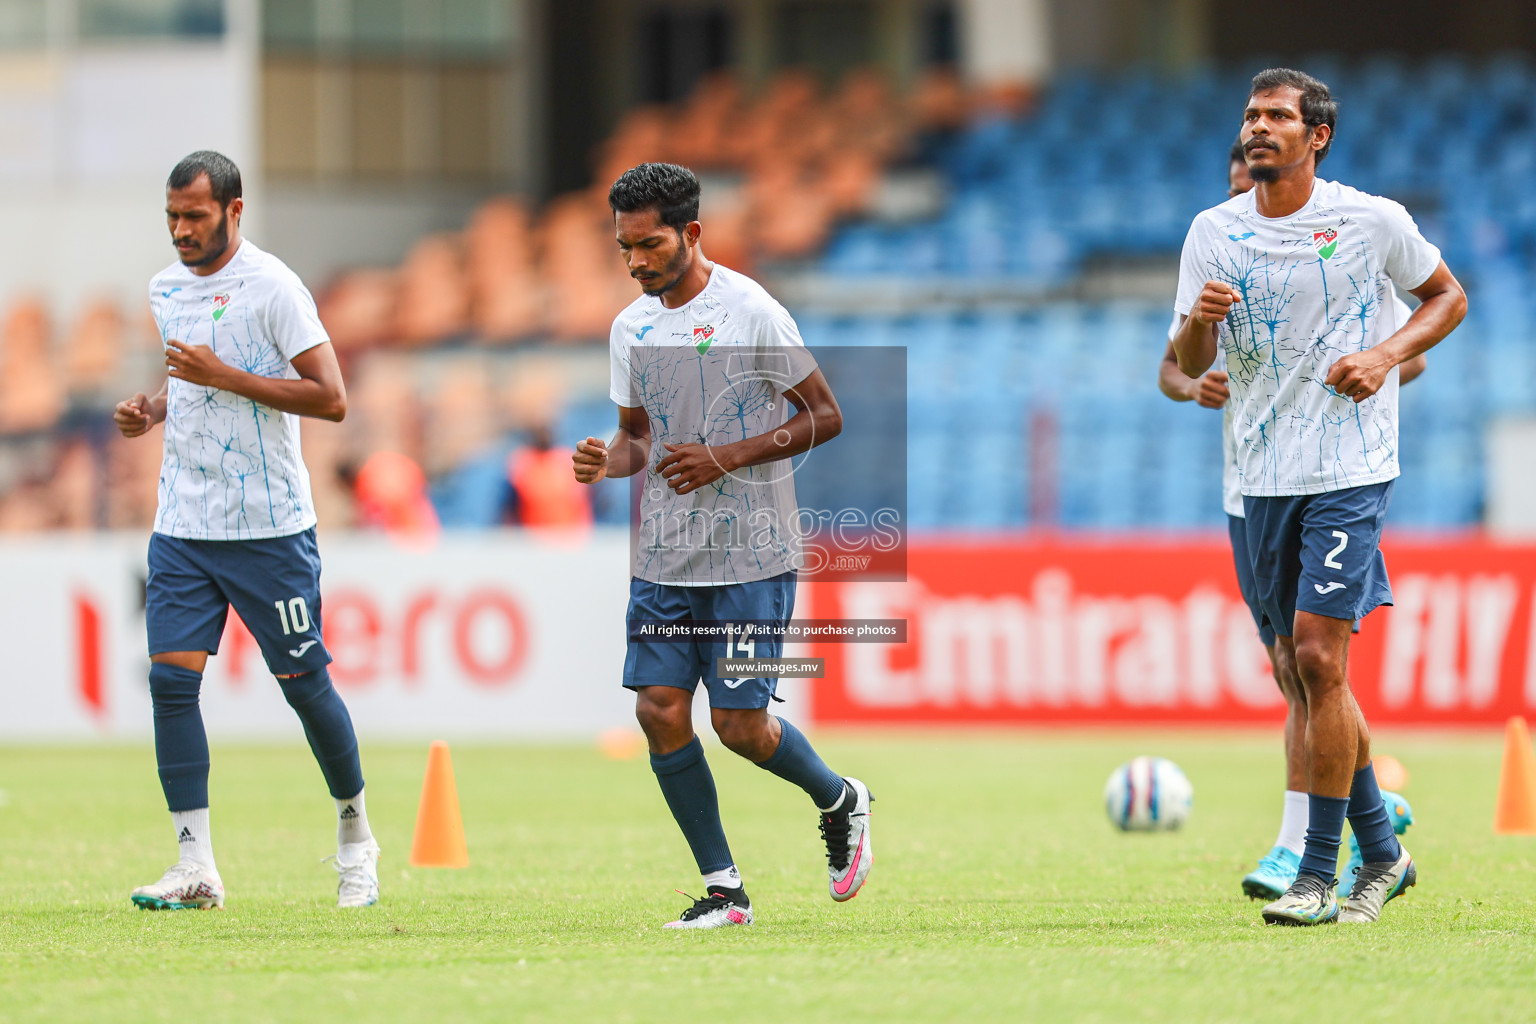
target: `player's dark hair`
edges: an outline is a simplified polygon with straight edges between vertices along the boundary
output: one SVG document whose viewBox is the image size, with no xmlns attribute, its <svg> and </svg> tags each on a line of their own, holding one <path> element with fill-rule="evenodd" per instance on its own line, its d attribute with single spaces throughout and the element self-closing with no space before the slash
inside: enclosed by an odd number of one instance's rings
<svg viewBox="0 0 1536 1024">
<path fill-rule="evenodd" d="M 1316 152 L 1315 163 L 1320 163 L 1328 154 L 1333 140 L 1332 133 L 1336 124 L 1338 106 L 1326 84 L 1302 72 L 1287 68 L 1273 68 L 1262 71 L 1253 77 L 1250 90 L 1250 96 L 1280 88 L 1288 87 L 1297 89 L 1300 94 L 1300 110 L 1303 122 L 1311 128 L 1326 124 L 1330 129 L 1330 137 L 1323 147 Z"/>
<path fill-rule="evenodd" d="M 222 209 L 232 201 L 243 196 L 241 176 L 238 167 L 229 158 L 215 151 L 197 151 L 183 158 L 173 169 L 167 181 L 167 187 L 174 189 L 183 189 L 193 184 L 198 177 L 206 174 L 209 180 L 212 196 Z"/>
<path fill-rule="evenodd" d="M 1228 164 L 1226 170 L 1230 172 L 1231 163 L 1244 163 L 1246 166 L 1246 157 L 1241 137 L 1239 136 L 1233 143 L 1229 151 L 1229 155 Z"/>
<path fill-rule="evenodd" d="M 625 172 L 611 186 L 608 197 L 610 208 L 615 212 L 631 213 L 654 208 L 662 223 L 681 233 L 687 224 L 698 219 L 701 189 L 698 179 L 688 168 L 668 163 L 643 163 Z"/>
</svg>

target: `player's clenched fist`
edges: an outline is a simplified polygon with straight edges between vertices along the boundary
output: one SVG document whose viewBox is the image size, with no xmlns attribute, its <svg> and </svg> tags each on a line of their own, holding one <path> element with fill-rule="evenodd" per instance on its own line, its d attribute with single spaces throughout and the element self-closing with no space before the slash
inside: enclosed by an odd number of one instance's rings
<svg viewBox="0 0 1536 1024">
<path fill-rule="evenodd" d="M 1198 321 L 1207 324 L 1215 324 L 1223 321 L 1234 304 L 1241 301 L 1239 294 L 1232 286 L 1224 282 L 1211 280 L 1206 282 L 1191 312 L 1191 316 Z"/>
<path fill-rule="evenodd" d="M 151 401 L 145 394 L 140 393 L 127 400 L 117 403 L 114 412 L 114 422 L 124 436 L 130 438 L 139 436 L 145 433 L 157 422 Z"/>
<path fill-rule="evenodd" d="M 1213 370 L 1190 382 L 1190 395 L 1197 404 L 1206 408 L 1219 409 L 1224 407 L 1230 396 L 1228 385 L 1229 377 L 1225 371 Z"/>
<path fill-rule="evenodd" d="M 605 476 L 608 451 L 604 442 L 594 437 L 589 437 L 578 443 L 572 458 L 575 477 L 577 481 L 586 484 L 595 484 Z"/>
<path fill-rule="evenodd" d="M 1383 385 L 1393 365 L 1390 360 L 1377 355 L 1373 348 L 1345 356 L 1332 365 L 1324 382 L 1343 397 L 1359 403 L 1377 393 Z"/>
</svg>

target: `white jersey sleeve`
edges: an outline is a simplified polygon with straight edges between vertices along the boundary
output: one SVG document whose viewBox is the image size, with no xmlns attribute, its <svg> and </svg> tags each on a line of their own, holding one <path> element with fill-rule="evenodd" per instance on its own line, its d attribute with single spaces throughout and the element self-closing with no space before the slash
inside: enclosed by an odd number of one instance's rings
<svg viewBox="0 0 1536 1024">
<path fill-rule="evenodd" d="M 641 404 L 635 393 L 630 367 L 630 356 L 627 335 L 626 317 L 622 316 L 615 319 L 610 331 L 609 347 L 610 363 L 610 399 L 622 408 L 634 408 Z"/>
<path fill-rule="evenodd" d="M 783 307 L 775 306 L 755 316 L 755 369 L 764 380 L 772 382 L 776 390 L 781 392 L 802 382 L 817 369 L 817 363 L 805 345 L 796 323 Z"/>
<path fill-rule="evenodd" d="M 273 273 L 271 288 L 259 310 L 269 337 L 285 359 L 290 360 L 306 351 L 330 340 L 328 334 L 321 321 L 313 297 L 295 273 Z"/>
<path fill-rule="evenodd" d="M 1210 231 L 1206 217 L 1203 213 L 1194 219 L 1188 232 L 1181 253 L 1178 284 L 1174 305 L 1175 312 L 1180 316 L 1187 316 L 1191 313 L 1208 278 L 1205 266 L 1205 240 Z M 1178 326 L 1177 316 L 1170 334 L 1170 342 Z"/>
<path fill-rule="evenodd" d="M 1409 291 L 1421 286 L 1434 272 L 1441 262 L 1441 252 L 1423 237 L 1412 217 L 1402 205 L 1394 201 L 1374 196 L 1375 201 L 1370 208 L 1376 222 L 1369 227 L 1376 236 L 1376 244 L 1382 255 L 1382 268 L 1392 282 Z"/>
</svg>

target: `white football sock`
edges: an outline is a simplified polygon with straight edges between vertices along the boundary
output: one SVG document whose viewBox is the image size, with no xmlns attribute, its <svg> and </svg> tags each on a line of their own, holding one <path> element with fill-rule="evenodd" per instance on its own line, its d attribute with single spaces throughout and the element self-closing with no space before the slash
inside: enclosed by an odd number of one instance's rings
<svg viewBox="0 0 1536 1024">
<path fill-rule="evenodd" d="M 1298 856 L 1303 854 L 1309 818 L 1309 799 L 1307 793 L 1287 790 L 1284 796 L 1284 807 L 1281 826 L 1275 845 L 1290 850 Z"/>
<path fill-rule="evenodd" d="M 172 812 L 173 822 L 177 835 L 181 862 L 193 861 L 200 864 L 217 873 L 217 870 L 212 849 L 209 822 L 209 809 L 204 808 L 187 811 Z"/>
<path fill-rule="evenodd" d="M 335 800 L 338 817 L 338 846 L 366 842 L 372 839 L 372 834 L 368 824 L 365 805 L 364 792 L 360 790 L 353 798 Z"/>
<path fill-rule="evenodd" d="M 737 868 L 733 864 L 730 868 L 704 874 L 703 879 L 706 890 L 710 887 L 715 887 L 729 889 L 742 889 L 742 879 Z"/>
</svg>

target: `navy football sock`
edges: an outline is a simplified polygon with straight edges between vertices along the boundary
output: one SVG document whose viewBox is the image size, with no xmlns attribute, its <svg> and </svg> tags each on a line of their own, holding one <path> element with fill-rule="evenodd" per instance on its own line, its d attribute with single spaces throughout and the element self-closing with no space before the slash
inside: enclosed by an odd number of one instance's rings
<svg viewBox="0 0 1536 1024">
<path fill-rule="evenodd" d="M 819 810 L 831 809 L 841 800 L 845 790 L 845 780 L 829 769 L 801 732 L 785 719 L 779 718 L 781 737 L 777 749 L 758 766 L 798 786 L 810 795 Z"/>
<path fill-rule="evenodd" d="M 721 823 L 716 788 L 699 738 L 695 736 L 687 745 L 669 754 L 650 756 L 650 762 L 664 796 L 695 857 L 700 873 L 705 875 L 728 868 L 734 864 Z"/>
<path fill-rule="evenodd" d="M 356 796 L 364 787 L 356 738 L 347 708 L 332 684 L 326 668 L 278 680 L 289 704 L 299 716 L 312 751 L 320 766 L 331 795 L 338 800 Z"/>
<path fill-rule="evenodd" d="M 210 762 L 206 734 L 199 706 L 199 696 L 202 673 L 181 667 L 156 662 L 151 664 L 149 680 L 153 709 L 156 755 L 160 779 L 169 810 L 176 813 L 209 807 L 208 782 Z"/>
<path fill-rule="evenodd" d="M 1360 848 L 1362 860 L 1369 863 L 1395 860 L 1400 856 L 1401 848 L 1385 806 L 1374 772 L 1373 764 L 1369 763 L 1354 774 L 1348 806 L 1348 819 Z"/>
<path fill-rule="evenodd" d="M 1304 851 L 1297 874 L 1310 874 L 1329 880 L 1336 879 L 1343 826 L 1350 800 L 1309 794 L 1309 818 Z"/>
</svg>

